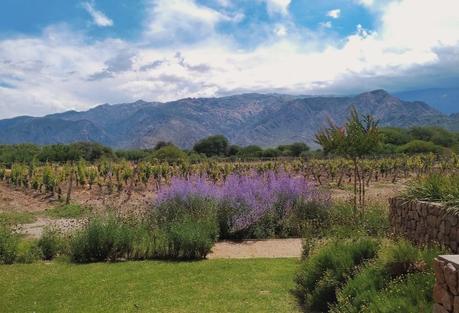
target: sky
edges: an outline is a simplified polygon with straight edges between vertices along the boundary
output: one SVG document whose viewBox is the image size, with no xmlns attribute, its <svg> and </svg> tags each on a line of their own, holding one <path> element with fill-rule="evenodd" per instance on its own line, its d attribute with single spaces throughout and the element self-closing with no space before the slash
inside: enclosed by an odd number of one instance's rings
<svg viewBox="0 0 459 313">
<path fill-rule="evenodd" d="M 27 115 L 39 116 L 71 109 L 84 110 L 102 103 L 123 103 L 142 99 L 148 101 L 167 101 L 188 97 L 212 97 L 248 92 L 271 92 L 295 94 L 351 94 L 382 88 L 392 92 L 426 88 L 457 87 L 459 82 L 459 0 L 115 0 L 1 0 L 0 5 L 0 118 Z"/>
</svg>

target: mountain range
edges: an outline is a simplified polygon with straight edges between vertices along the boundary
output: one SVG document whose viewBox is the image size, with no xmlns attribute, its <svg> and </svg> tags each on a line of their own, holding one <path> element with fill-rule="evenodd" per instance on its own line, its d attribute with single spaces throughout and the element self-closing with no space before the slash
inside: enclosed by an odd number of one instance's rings
<svg viewBox="0 0 459 313">
<path fill-rule="evenodd" d="M 78 141 L 92 141 L 116 148 L 151 148 L 159 141 L 170 141 L 183 148 L 190 148 L 198 140 L 210 135 L 223 134 L 233 143 L 241 145 L 254 144 L 267 147 L 300 141 L 313 145 L 314 134 L 326 125 L 328 118 L 339 124 L 344 122 L 351 107 L 355 106 L 360 113 L 373 115 L 380 120 L 380 126 L 409 127 L 419 125 L 433 125 L 459 131 L 459 114 L 447 115 L 420 101 L 403 101 L 381 89 L 352 96 L 341 97 L 329 96 L 297 96 L 278 94 L 258 94 L 254 93 L 215 98 L 188 98 L 165 103 L 138 101 L 131 103 L 111 105 L 104 104 L 83 112 L 71 111 L 39 117 L 22 116 L 10 119 L 0 120 L 0 143 L 8 144 L 25 142 L 39 144 L 66 143 Z"/>
</svg>

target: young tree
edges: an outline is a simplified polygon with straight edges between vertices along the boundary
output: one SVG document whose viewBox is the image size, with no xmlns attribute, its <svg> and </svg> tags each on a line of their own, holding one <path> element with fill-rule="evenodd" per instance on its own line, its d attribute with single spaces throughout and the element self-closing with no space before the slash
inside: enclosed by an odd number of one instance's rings
<svg viewBox="0 0 459 313">
<path fill-rule="evenodd" d="M 381 138 L 377 122 L 372 115 L 360 116 L 355 107 L 352 107 L 347 121 L 343 127 L 339 127 L 331 121 L 329 121 L 329 127 L 317 133 L 315 137 L 315 141 L 322 146 L 325 153 L 334 153 L 345 157 L 353 161 L 354 169 L 354 207 L 356 211 L 359 206 L 365 208 L 365 173 L 360 164 L 363 157 L 375 152 L 378 148 L 381 142 Z"/>
</svg>

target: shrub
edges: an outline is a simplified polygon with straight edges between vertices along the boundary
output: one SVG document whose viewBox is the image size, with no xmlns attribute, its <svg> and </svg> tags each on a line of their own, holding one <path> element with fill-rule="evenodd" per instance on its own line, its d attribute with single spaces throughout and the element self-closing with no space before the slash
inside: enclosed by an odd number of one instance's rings
<svg viewBox="0 0 459 313">
<path fill-rule="evenodd" d="M 53 229 L 48 228 L 44 230 L 44 231 L 41 237 L 38 242 L 38 246 L 40 249 L 44 260 L 51 260 L 61 251 L 62 247 L 62 239 L 58 231 Z"/>
<path fill-rule="evenodd" d="M 410 183 L 404 195 L 408 200 L 417 200 L 439 202 L 445 203 L 450 206 L 459 206 L 459 174 L 451 174 L 447 175 L 443 174 L 432 174 L 427 176 L 418 178 L 418 179 Z"/>
<path fill-rule="evenodd" d="M 168 249 L 166 253 L 168 257 L 191 259 L 200 258 L 204 258 L 210 250 L 218 236 L 217 207 L 216 202 L 211 199 L 202 198 L 190 195 L 189 197 L 183 198 L 177 196 L 161 203 L 154 209 L 154 223 L 165 236 L 167 241 Z"/>
<path fill-rule="evenodd" d="M 415 154 L 422 153 L 439 153 L 443 151 L 442 147 L 435 144 L 431 142 L 420 140 L 415 140 L 408 142 L 408 143 L 398 147 L 396 150 L 397 153 Z"/>
<path fill-rule="evenodd" d="M 0 225 L 0 264 L 11 264 L 15 261 L 17 254 L 18 245 L 19 241 L 17 235 L 13 234 L 12 231 L 8 228 Z"/>
<path fill-rule="evenodd" d="M 318 211 L 322 210 L 329 204 L 329 194 L 319 190 L 302 177 L 292 177 L 282 171 L 278 173 L 269 170 L 266 174 L 258 174 L 254 172 L 247 175 L 234 174 L 228 175 L 222 184 L 213 183 L 205 177 L 193 176 L 186 178 L 173 178 L 171 185 L 161 190 L 158 196 L 156 205 L 160 206 L 165 202 L 172 200 L 176 205 L 180 205 L 177 199 L 185 200 L 190 197 L 206 199 L 218 204 L 218 218 L 221 238 L 229 239 L 240 238 L 259 238 L 297 236 L 302 235 L 302 231 L 300 218 L 305 214 L 313 215 Z"/>
<path fill-rule="evenodd" d="M 336 301 L 336 292 L 354 272 L 355 268 L 367 260 L 371 259 L 376 255 L 378 244 L 374 239 L 363 238 L 363 239 L 334 241 L 327 243 L 313 254 L 301 265 L 300 270 L 296 278 L 296 294 L 301 304 L 307 311 L 320 312 L 326 312 L 331 304 Z"/>
<path fill-rule="evenodd" d="M 107 261 L 107 260 L 114 261 L 118 259 L 128 257 L 131 248 L 133 233 L 130 227 L 118 219 L 113 217 L 105 218 L 98 217 L 89 221 L 85 228 L 77 232 L 71 242 L 70 249 L 70 254 L 72 262 L 81 263 Z"/>
<path fill-rule="evenodd" d="M 380 237 L 386 236 L 389 233 L 390 227 L 387 211 L 385 208 L 376 206 L 370 207 L 356 215 L 354 209 L 350 204 L 342 203 L 337 203 L 328 210 L 327 223 L 324 227 L 324 236 L 328 237 L 343 238 L 348 238 L 365 236 Z"/>
<path fill-rule="evenodd" d="M 341 312 L 360 312 L 374 302 L 384 291 L 393 281 L 400 280 L 408 274 L 424 271 L 429 272 L 429 266 L 434 257 L 441 252 L 436 249 L 421 249 L 417 248 L 407 241 L 403 240 L 395 242 L 387 240 L 382 244 L 377 258 L 372 262 L 367 264 L 360 272 L 347 282 L 345 286 L 338 292 L 338 304 L 331 310 L 336 313 Z M 434 286 L 430 285 L 430 292 Z M 402 311 L 399 312 L 415 312 L 413 311 Z"/>
<path fill-rule="evenodd" d="M 362 308 L 362 313 L 381 313 L 404 312 L 429 313 L 432 311 L 433 300 L 432 299 L 432 289 L 435 282 L 435 278 L 433 272 L 420 272 L 418 273 L 411 273 L 403 277 L 398 278 L 388 284 L 386 288 L 380 292 L 374 294 L 366 307 Z"/>
<path fill-rule="evenodd" d="M 16 259 L 15 261 L 19 263 L 32 263 L 34 262 L 42 259 L 42 254 L 40 249 L 38 246 L 36 241 L 28 240 L 21 240 L 18 245 Z"/>
</svg>

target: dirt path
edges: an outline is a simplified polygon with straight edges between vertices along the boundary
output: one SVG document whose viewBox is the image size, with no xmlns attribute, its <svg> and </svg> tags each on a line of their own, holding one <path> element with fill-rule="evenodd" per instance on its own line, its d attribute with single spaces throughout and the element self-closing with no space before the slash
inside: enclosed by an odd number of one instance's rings
<svg viewBox="0 0 459 313">
<path fill-rule="evenodd" d="M 257 258 L 300 258 L 302 254 L 302 239 L 275 239 L 271 240 L 250 240 L 239 242 L 224 241 L 216 243 L 212 250 L 212 253 L 208 255 L 208 259 L 234 259 Z"/>
</svg>

